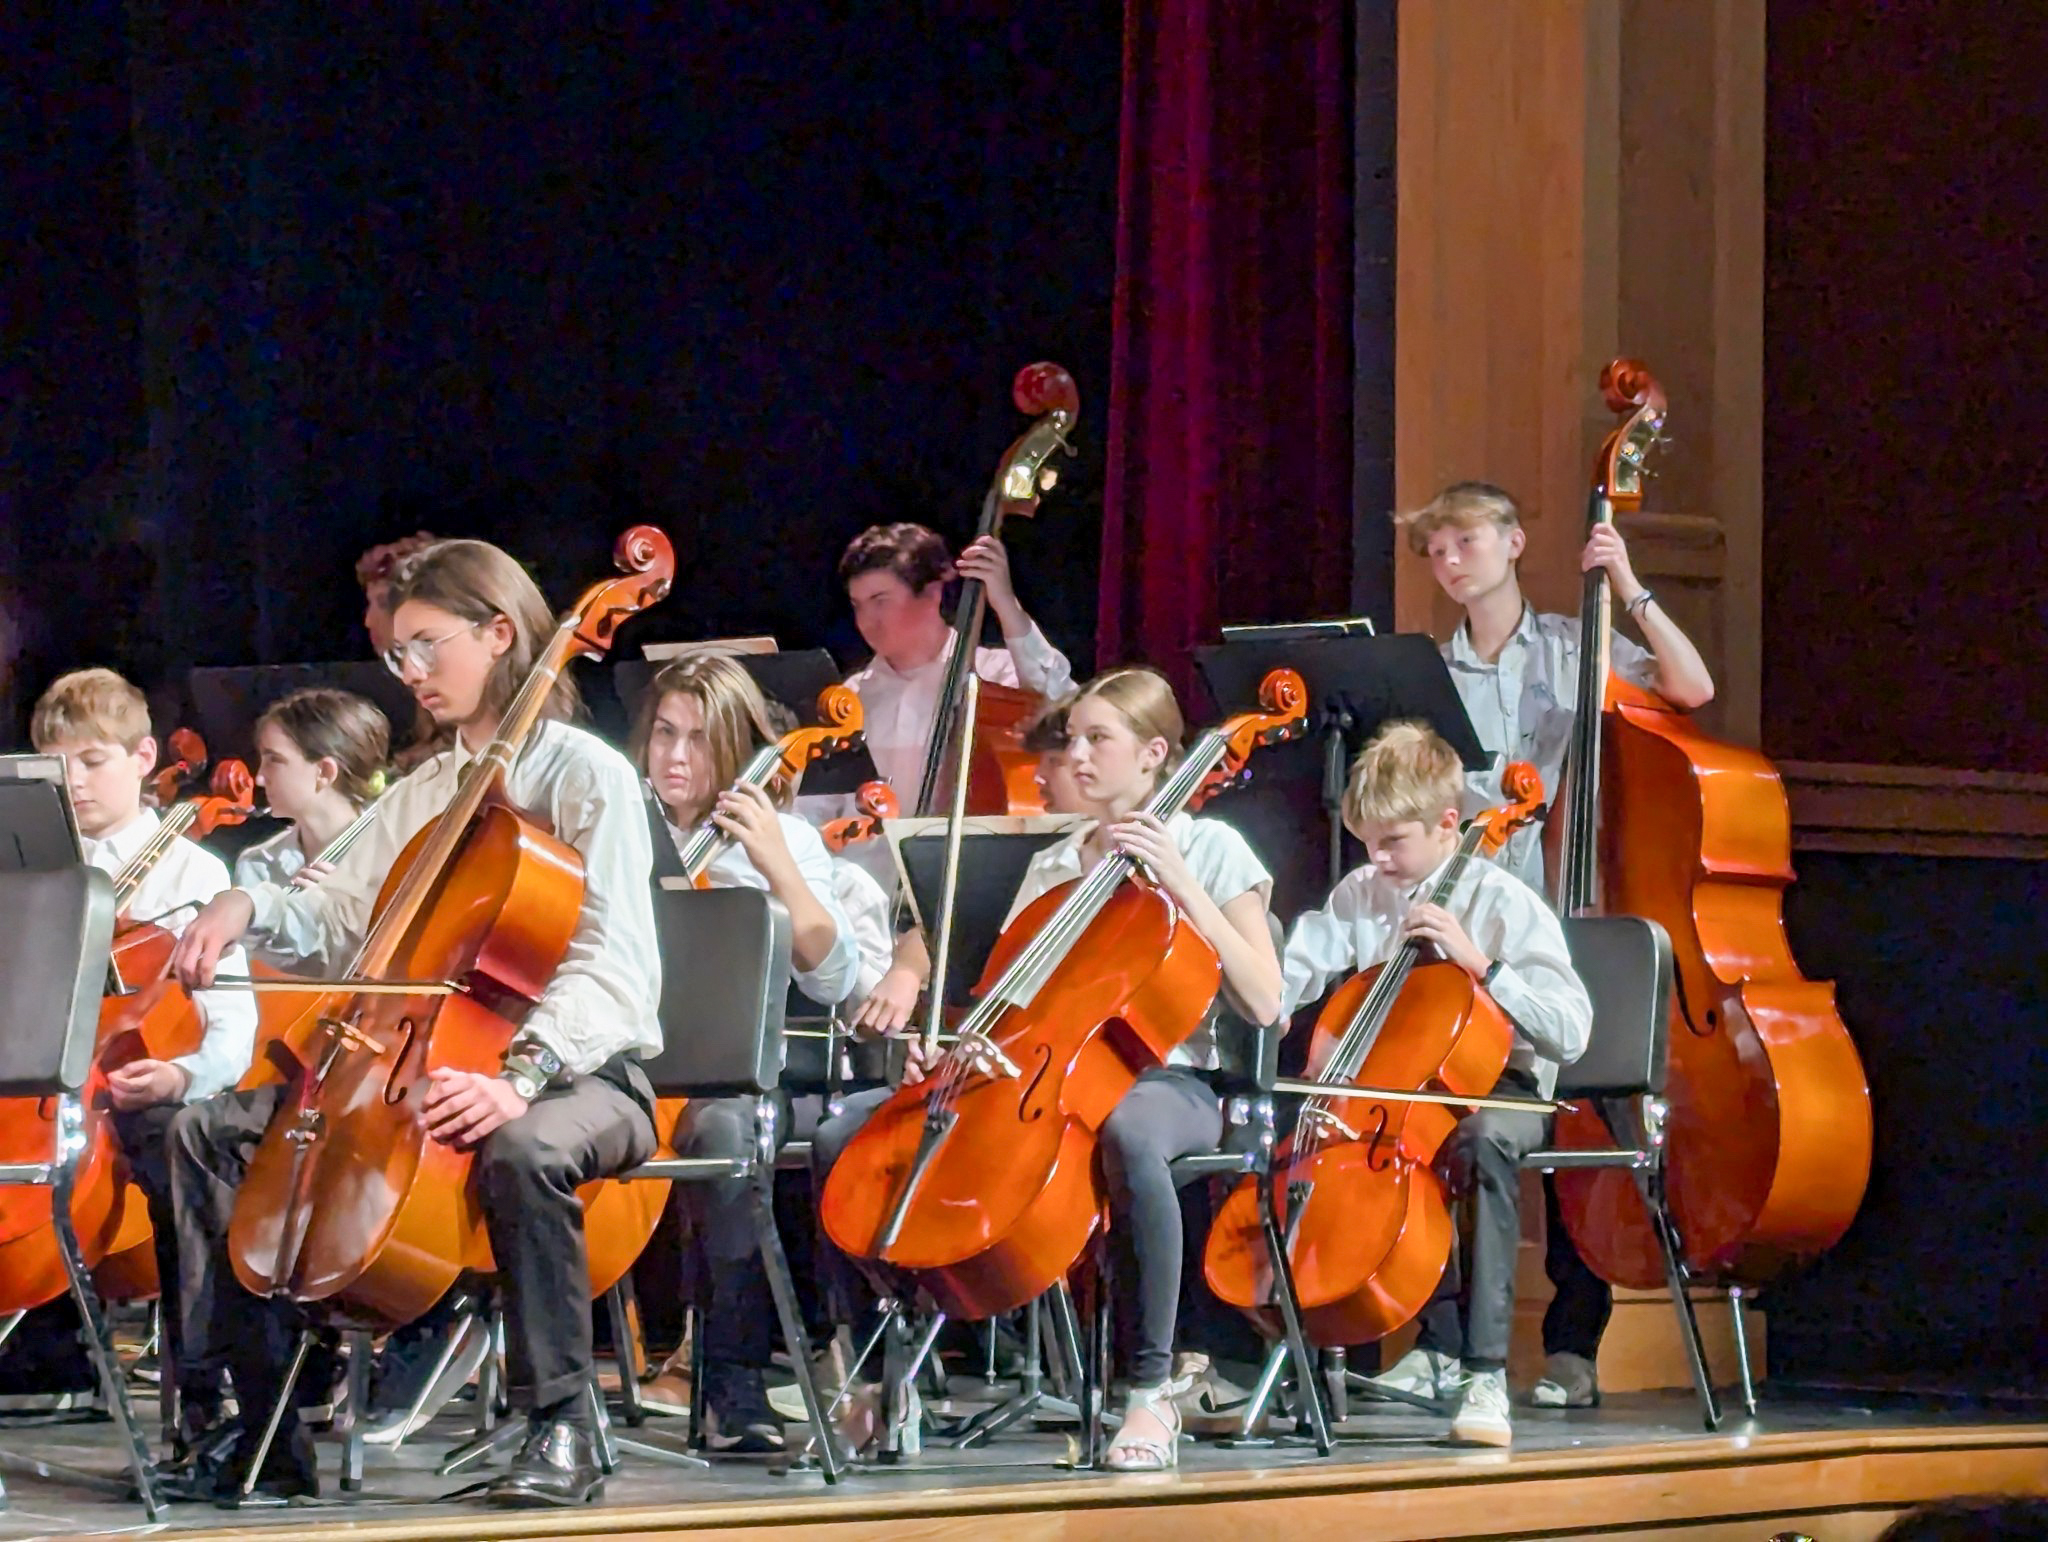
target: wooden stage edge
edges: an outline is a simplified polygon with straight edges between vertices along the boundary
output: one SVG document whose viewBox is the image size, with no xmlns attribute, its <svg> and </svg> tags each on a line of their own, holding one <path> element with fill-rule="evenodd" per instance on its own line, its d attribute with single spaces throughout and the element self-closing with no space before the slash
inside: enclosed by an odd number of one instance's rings
<svg viewBox="0 0 2048 1542">
<path fill-rule="evenodd" d="M 288 1527 L 293 1542 L 437 1542 L 480 1537 L 534 1539 L 606 1536 L 625 1542 L 666 1537 L 772 1537 L 778 1542 L 812 1542 L 887 1534 L 918 1539 L 1013 1538 L 1286 1537 L 1290 1542 L 1608 1536 L 1762 1540 L 1783 1529 L 1809 1533 L 1821 1542 L 1855 1542 L 1875 1536 L 1897 1513 L 1933 1499 L 1968 1493 L 2048 1492 L 2048 1425 L 1983 1426 L 1958 1423 L 1843 1433 L 1709 1437 L 1583 1452 L 1461 1453 L 1407 1462 L 1327 1462 L 1263 1470 L 917 1487 L 920 1473 L 861 1476 L 839 1492 L 810 1487 L 770 1501 L 718 1501 L 551 1512 L 487 1512 L 406 1519 L 314 1520 Z M 279 1539 L 274 1525 L 177 1533 L 181 1542 L 200 1538 Z"/>
</svg>

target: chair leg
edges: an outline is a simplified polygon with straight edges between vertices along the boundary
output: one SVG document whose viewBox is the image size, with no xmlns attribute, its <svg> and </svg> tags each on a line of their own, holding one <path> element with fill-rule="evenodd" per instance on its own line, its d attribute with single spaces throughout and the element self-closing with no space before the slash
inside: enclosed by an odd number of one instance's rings
<svg viewBox="0 0 2048 1542">
<path fill-rule="evenodd" d="M 1342 1425 L 1348 1418 L 1348 1357 L 1345 1348 L 1335 1348 L 1324 1351 L 1323 1363 L 1324 1379 L 1331 1425 Z"/>
<path fill-rule="evenodd" d="M 1279 1179 L 1271 1174 L 1261 1174 L 1257 1186 L 1262 1227 L 1273 1268 L 1274 1292 L 1282 1315 L 1288 1348 L 1294 1365 L 1296 1382 L 1311 1435 L 1320 1455 L 1329 1456 L 1332 1446 L 1328 1422 L 1319 1383 L 1319 1359 L 1312 1354 L 1305 1338 L 1291 1264 L 1278 1222 L 1272 1188 Z"/>
<path fill-rule="evenodd" d="M 87 1352 L 95 1367 L 120 1438 L 124 1457 L 134 1476 L 137 1493 L 147 1518 L 154 1523 L 164 1518 L 165 1506 L 158 1475 L 128 1396 L 124 1373 L 112 1350 L 100 1299 L 84 1264 L 70 1210 L 74 1157 L 60 1161 L 57 1181 L 51 1186 L 54 1226 L 71 1291 L 85 1330 Z"/>
<path fill-rule="evenodd" d="M 634 1351 L 633 1318 L 626 1296 L 628 1277 L 623 1277 L 606 1294 L 605 1299 L 614 1348 L 613 1356 L 619 1379 L 622 1413 L 626 1425 L 637 1428 L 645 1422 L 645 1414 L 639 1390 L 637 1356 Z"/>
<path fill-rule="evenodd" d="M 1639 1186 L 1650 1215 L 1664 1262 L 1668 1289 L 1673 1301 L 1679 1330 L 1702 1411 L 1703 1421 L 1708 1432 L 1718 1430 L 1723 1416 L 1705 1357 L 1693 1304 L 1687 1290 L 1687 1279 L 1675 1227 L 1654 1186 L 1639 1175 Z"/>
<path fill-rule="evenodd" d="M 821 1470 L 827 1484 L 837 1484 L 843 1469 L 843 1458 L 837 1446 L 833 1427 L 818 1392 L 799 1303 L 773 1211 L 773 1169 L 757 1166 L 751 1184 L 758 1247 L 806 1412 L 816 1433 Z"/>
<path fill-rule="evenodd" d="M 1757 1399 L 1751 1365 L 1746 1319 L 1746 1294 L 1741 1286 L 1729 1286 L 1728 1291 L 1733 1339 L 1738 1361 L 1739 1389 L 1747 1417 L 1754 1419 L 1757 1414 Z"/>
<path fill-rule="evenodd" d="M 349 1330 L 344 1336 L 348 1350 L 347 1391 L 348 1414 L 339 1483 L 344 1492 L 357 1492 L 362 1488 L 365 1456 L 365 1426 L 368 1415 L 374 1337 L 366 1330 Z"/>
<path fill-rule="evenodd" d="M 1251 1441 L 1274 1396 L 1290 1353 L 1287 1343 L 1282 1339 L 1271 1344 L 1241 1419 L 1236 1439 L 1240 1441 Z"/>
</svg>

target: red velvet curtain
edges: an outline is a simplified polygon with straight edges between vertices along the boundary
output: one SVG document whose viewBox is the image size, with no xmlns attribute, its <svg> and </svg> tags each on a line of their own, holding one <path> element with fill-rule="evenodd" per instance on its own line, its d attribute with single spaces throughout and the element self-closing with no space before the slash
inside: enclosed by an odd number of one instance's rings
<svg viewBox="0 0 2048 1542">
<path fill-rule="evenodd" d="M 1228 622 L 1291 619 L 1342 612 L 1351 593 L 1351 61 L 1345 0 L 1127 0 L 1108 473 L 1106 479 L 1099 663 L 1153 662 L 1185 689 L 1192 676 L 1190 650 Z"/>
</svg>

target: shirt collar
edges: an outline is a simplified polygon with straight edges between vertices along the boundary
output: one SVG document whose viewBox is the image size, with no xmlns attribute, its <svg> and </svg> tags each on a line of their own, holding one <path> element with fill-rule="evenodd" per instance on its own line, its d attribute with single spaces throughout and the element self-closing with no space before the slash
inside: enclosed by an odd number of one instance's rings
<svg viewBox="0 0 2048 1542">
<path fill-rule="evenodd" d="M 1469 620 L 1460 620 L 1449 645 L 1450 663 L 1472 669 L 1490 669 L 1498 667 L 1499 659 L 1490 662 L 1481 658 L 1470 643 Z M 1533 644 L 1538 636 L 1536 613 L 1525 600 L 1517 625 L 1507 638 L 1510 644 L 1518 642 L 1526 646 Z"/>
<path fill-rule="evenodd" d="M 900 671 L 879 655 L 873 657 L 870 668 L 884 677 L 905 682 L 923 680 L 942 669 L 950 659 L 954 650 L 956 636 L 949 627 L 945 642 L 940 653 L 933 659 L 908 671 Z"/>
<path fill-rule="evenodd" d="M 116 867 L 125 865 L 142 847 L 159 826 L 159 816 L 155 811 L 144 809 L 123 826 L 103 837 L 82 837 L 82 848 L 87 861 L 95 866 L 110 863 Z"/>
</svg>

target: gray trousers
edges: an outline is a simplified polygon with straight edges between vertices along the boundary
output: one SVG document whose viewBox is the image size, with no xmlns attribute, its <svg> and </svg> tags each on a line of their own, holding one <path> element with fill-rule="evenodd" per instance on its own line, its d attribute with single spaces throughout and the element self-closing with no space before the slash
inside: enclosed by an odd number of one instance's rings
<svg viewBox="0 0 2048 1542">
<path fill-rule="evenodd" d="M 1418 1346 L 1461 1359 L 1469 1370 L 1497 1370 L 1506 1366 L 1512 1325 L 1517 1257 L 1520 1244 L 1520 1163 L 1523 1156 L 1542 1146 L 1550 1121 L 1540 1114 L 1482 1108 L 1461 1119 L 1438 1159 L 1454 1195 L 1463 1199 L 1466 1221 L 1439 1286 L 1421 1314 Z M 1533 1086 L 1518 1078 L 1503 1081 L 1495 1090 L 1504 1096 L 1534 1096 Z"/>
<path fill-rule="evenodd" d="M 1104 1123 L 1099 1152 L 1111 1207 L 1110 1245 L 1117 1267 L 1121 1301 L 1137 1305 L 1130 1373 L 1134 1385 L 1154 1386 L 1170 1376 L 1181 1283 L 1185 1231 L 1170 1163 L 1181 1156 L 1216 1149 L 1224 1124 L 1219 1100 L 1197 1073 L 1183 1068 L 1147 1070 Z M 813 1148 L 813 1165 L 820 1190 L 834 1163 L 889 1092 L 881 1088 L 849 1098 L 843 1113 L 818 1129 Z M 849 1260 L 827 1245 L 841 1293 L 857 1314 L 868 1305 L 869 1293 Z"/>
<path fill-rule="evenodd" d="M 588 1075 L 543 1093 L 524 1114 L 489 1135 L 477 1149 L 472 1177 L 498 1267 L 506 1318 L 510 1392 L 515 1403 L 537 1411 L 570 1410 L 592 1367 L 589 1286 L 578 1185 L 637 1166 L 654 1151 L 653 1124 L 645 1104 L 602 1075 Z M 283 1094 L 275 1087 L 227 1094 L 186 1107 L 172 1122 L 169 1143 L 172 1195 L 178 1223 L 181 1333 L 188 1356 L 218 1356 L 230 1366 L 246 1418 L 264 1418 L 277 1399 L 300 1317 L 293 1303 L 249 1297 L 234 1277 L 226 1243 L 236 1190 Z"/>
</svg>

